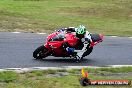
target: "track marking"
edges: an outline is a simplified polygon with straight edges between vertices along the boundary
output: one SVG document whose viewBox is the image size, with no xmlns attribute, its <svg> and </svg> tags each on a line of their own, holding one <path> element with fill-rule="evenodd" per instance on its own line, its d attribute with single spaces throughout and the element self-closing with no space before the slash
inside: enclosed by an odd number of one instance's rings
<svg viewBox="0 0 132 88">
<path fill-rule="evenodd" d="M 107 66 L 114 67 L 132 67 L 132 65 L 109 65 Z"/>
<path fill-rule="evenodd" d="M 114 38 L 119 36 L 111 36 L 109 37 L 114 37 Z"/>
<path fill-rule="evenodd" d="M 46 70 L 50 69 L 54 70 L 65 69 L 67 70 L 72 69 L 76 69 L 89 68 L 112 68 L 125 67 L 132 67 L 132 65 L 107 65 L 105 66 L 68 66 L 54 67 L 37 67 L 23 68 L 10 68 L 0 69 L 0 73 L 2 71 L 14 71 L 20 73 L 28 72 L 36 70 Z"/>
<path fill-rule="evenodd" d="M 13 33 L 21 33 L 19 32 L 10 32 Z"/>
<path fill-rule="evenodd" d="M 13 33 L 22 33 L 20 32 L 10 32 Z M 47 34 L 45 33 L 35 33 L 38 34 Z"/>
<path fill-rule="evenodd" d="M 47 34 L 45 33 L 36 33 L 39 34 Z"/>
<path fill-rule="evenodd" d="M 132 37 L 127 37 L 130 38 L 132 39 Z"/>
</svg>

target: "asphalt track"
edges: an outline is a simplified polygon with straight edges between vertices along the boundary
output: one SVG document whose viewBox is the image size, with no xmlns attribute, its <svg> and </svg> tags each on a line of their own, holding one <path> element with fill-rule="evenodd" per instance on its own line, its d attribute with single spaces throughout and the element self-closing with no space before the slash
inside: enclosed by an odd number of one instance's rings
<svg viewBox="0 0 132 88">
<path fill-rule="evenodd" d="M 75 60 L 68 58 L 67 59 L 63 58 L 53 57 L 52 56 L 45 58 L 47 59 L 40 60 L 36 60 L 32 57 L 32 53 L 36 48 L 44 43 L 47 35 L 47 34 L 26 33 L 16 33 L 0 32 L 0 69 L 5 68 L 20 68 L 39 67 L 51 67 L 70 66 L 97 66 L 116 65 L 132 65 L 132 38 L 122 37 L 109 37 L 107 36 L 105 37 L 103 42 L 95 46 L 93 51 L 90 55 L 86 57 L 80 62 L 75 62 Z"/>
</svg>

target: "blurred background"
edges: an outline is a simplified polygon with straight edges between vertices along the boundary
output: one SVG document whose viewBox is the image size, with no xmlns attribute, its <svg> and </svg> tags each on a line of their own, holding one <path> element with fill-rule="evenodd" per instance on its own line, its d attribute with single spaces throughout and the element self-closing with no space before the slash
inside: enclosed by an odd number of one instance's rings
<svg viewBox="0 0 132 88">
<path fill-rule="evenodd" d="M 85 25 L 90 32 L 99 33 L 101 33 L 105 35 L 109 35 L 128 36 L 132 36 L 132 0 L 0 0 L 0 31 L 3 32 L 10 32 L 14 31 L 23 32 L 44 32 L 49 33 L 56 29 L 63 27 L 73 26 L 77 26 L 81 24 Z"/>
</svg>

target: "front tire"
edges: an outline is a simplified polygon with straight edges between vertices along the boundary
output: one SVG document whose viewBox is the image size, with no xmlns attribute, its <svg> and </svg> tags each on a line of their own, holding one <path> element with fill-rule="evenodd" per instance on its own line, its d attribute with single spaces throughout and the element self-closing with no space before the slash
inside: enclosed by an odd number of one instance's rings
<svg viewBox="0 0 132 88">
<path fill-rule="evenodd" d="M 38 47 L 33 53 L 33 57 L 36 59 L 41 59 L 46 57 L 48 55 L 44 54 L 48 51 L 47 50 L 43 44 L 42 46 Z"/>
</svg>

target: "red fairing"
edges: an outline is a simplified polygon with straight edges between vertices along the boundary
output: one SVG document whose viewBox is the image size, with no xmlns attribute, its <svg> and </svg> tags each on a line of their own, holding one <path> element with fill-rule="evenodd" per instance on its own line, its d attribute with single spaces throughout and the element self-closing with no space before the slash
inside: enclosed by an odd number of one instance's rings
<svg viewBox="0 0 132 88">
<path fill-rule="evenodd" d="M 47 37 L 46 44 L 44 45 L 49 51 L 50 52 L 54 52 L 57 56 L 62 55 L 64 56 L 68 53 L 66 52 L 65 52 L 62 46 L 63 43 L 66 42 L 71 46 L 75 46 L 78 39 L 75 37 L 76 36 L 70 33 L 66 33 L 65 36 L 64 40 L 62 41 L 57 40 L 59 41 L 55 40 L 57 41 L 51 41 L 51 39 L 52 39 L 56 36 L 62 32 L 56 32 L 51 34 Z"/>
<path fill-rule="evenodd" d="M 66 36 L 66 40 L 65 38 L 64 42 L 69 42 L 67 43 L 71 46 L 75 46 L 77 42 L 78 39 L 75 37 L 76 36 L 70 33 L 68 33 L 64 36 Z"/>
<path fill-rule="evenodd" d="M 49 45 L 49 40 L 58 34 L 58 32 L 55 32 L 47 36 L 47 39 L 45 44 L 44 45 L 50 52 L 51 50 L 51 49 Z"/>
<path fill-rule="evenodd" d="M 99 34 L 101 40 L 99 41 L 102 42 L 104 38 L 104 35 L 103 34 Z"/>
<path fill-rule="evenodd" d="M 97 44 L 103 41 L 104 36 L 102 34 L 98 34 L 98 38 L 99 37 L 96 41 L 92 41 L 90 45 L 90 47 L 93 47 Z"/>
<path fill-rule="evenodd" d="M 48 34 L 47 40 L 51 39 L 52 38 L 58 34 L 59 34 L 59 32 L 55 32 L 53 33 L 49 35 Z"/>
</svg>

